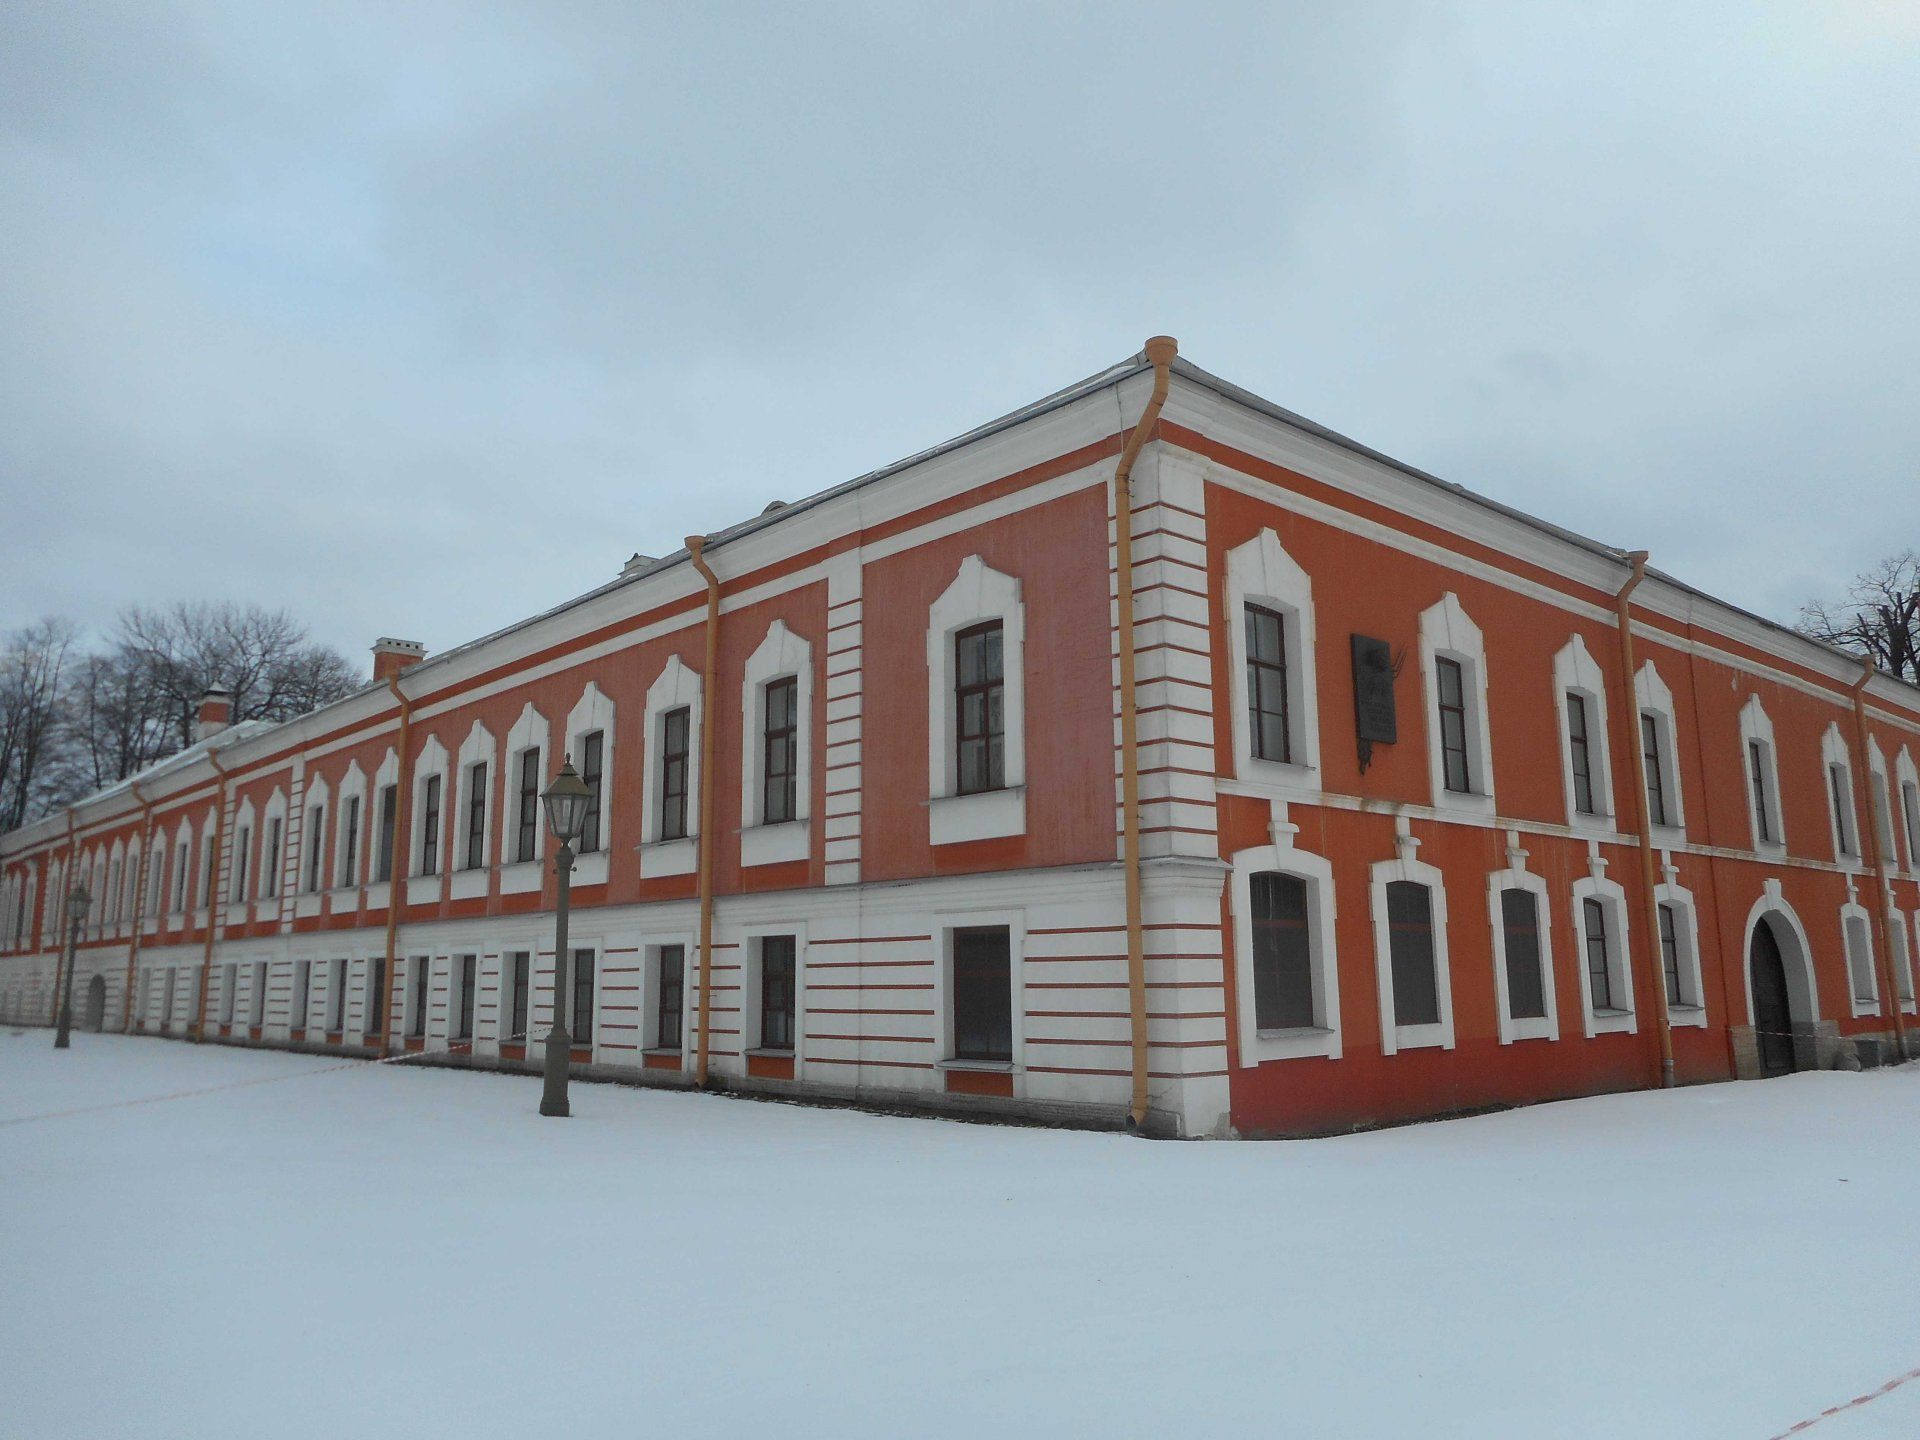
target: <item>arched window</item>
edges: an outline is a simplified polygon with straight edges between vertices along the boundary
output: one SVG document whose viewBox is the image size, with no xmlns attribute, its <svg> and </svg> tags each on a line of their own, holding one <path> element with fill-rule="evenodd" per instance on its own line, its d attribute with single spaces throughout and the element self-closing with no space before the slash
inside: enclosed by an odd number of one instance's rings
<svg viewBox="0 0 1920 1440">
<path fill-rule="evenodd" d="M 1297 876 L 1272 871 L 1253 875 L 1250 886 L 1255 1012 L 1260 1030 L 1303 1028 L 1315 1025 L 1314 991 L 1307 882 Z"/>
</svg>

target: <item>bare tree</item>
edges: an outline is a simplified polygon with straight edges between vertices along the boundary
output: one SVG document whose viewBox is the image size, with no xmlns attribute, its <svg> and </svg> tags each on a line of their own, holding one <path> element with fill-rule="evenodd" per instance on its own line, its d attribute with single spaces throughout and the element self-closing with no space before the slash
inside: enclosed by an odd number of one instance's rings
<svg viewBox="0 0 1920 1440">
<path fill-rule="evenodd" d="M 198 705 L 206 689 L 219 684 L 233 694 L 233 720 L 285 720 L 351 693 L 362 682 L 350 662 L 338 652 L 310 641 L 306 628 L 285 611 L 227 603 L 183 602 L 157 609 L 133 607 L 120 615 L 116 654 L 130 666 L 138 665 L 175 747 L 193 742 Z"/>
<path fill-rule="evenodd" d="M 47 761 L 58 740 L 69 656 L 78 633 L 70 621 L 49 617 L 6 636 L 0 647 L 0 832 L 13 828 L 36 813 L 48 766 Z"/>
<path fill-rule="evenodd" d="M 1920 682 L 1920 551 L 1910 550 L 1887 558 L 1855 577 L 1843 599 L 1835 602 L 1810 601 L 1802 607 L 1797 628 L 1805 634 L 1871 659 L 1878 667 L 1901 679 Z"/>
</svg>

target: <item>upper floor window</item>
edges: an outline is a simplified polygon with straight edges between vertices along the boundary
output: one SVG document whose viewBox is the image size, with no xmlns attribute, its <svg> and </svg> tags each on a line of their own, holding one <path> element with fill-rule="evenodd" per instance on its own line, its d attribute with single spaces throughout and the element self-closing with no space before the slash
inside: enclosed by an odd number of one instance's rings
<svg viewBox="0 0 1920 1440">
<path fill-rule="evenodd" d="M 238 830 L 234 849 L 231 899 L 236 902 L 246 899 L 246 884 L 248 868 L 248 860 L 251 848 L 251 828 L 243 824 Z"/>
<path fill-rule="evenodd" d="M 438 774 L 427 777 L 423 787 L 422 799 L 421 843 L 419 873 L 423 875 L 435 875 L 440 871 L 440 831 L 442 778 Z"/>
<path fill-rule="evenodd" d="M 1770 757 L 1763 742 L 1757 739 L 1748 741 L 1748 770 L 1755 829 L 1760 840 L 1765 843 L 1778 843 L 1778 827 L 1774 817 L 1767 777 Z"/>
<path fill-rule="evenodd" d="M 342 833 L 340 837 L 341 856 L 337 880 L 341 886 L 354 886 L 358 879 L 358 847 L 361 807 L 361 797 L 357 793 L 344 799 L 340 825 Z"/>
<path fill-rule="evenodd" d="M 1487 670 L 1483 636 L 1451 591 L 1420 615 L 1420 653 L 1429 706 L 1429 763 L 1434 804 L 1491 816 L 1494 803 L 1487 697 Z"/>
<path fill-rule="evenodd" d="M 602 842 L 602 791 L 605 739 L 604 731 L 596 730 L 580 736 L 581 759 L 578 773 L 590 794 L 577 848 L 580 854 L 591 854 L 600 850 Z"/>
<path fill-rule="evenodd" d="M 308 810 L 306 845 L 306 873 L 305 890 L 311 893 L 321 891 L 324 881 L 324 872 L 326 805 L 314 803 Z"/>
<path fill-rule="evenodd" d="M 1005 786 L 1004 731 L 1003 625 L 997 620 L 965 628 L 954 636 L 956 793 L 967 794 L 1000 789 Z"/>
<path fill-rule="evenodd" d="M 1254 758 L 1286 764 L 1292 762 L 1288 690 L 1288 667 L 1284 616 L 1263 607 L 1249 604 L 1245 607 L 1246 679 L 1250 749 Z"/>
<path fill-rule="evenodd" d="M 1830 723 L 1822 737 L 1822 760 L 1824 765 L 1833 851 L 1836 861 L 1857 859 L 1862 852 L 1857 832 L 1850 755 L 1837 723 Z"/>
<path fill-rule="evenodd" d="M 489 765 L 485 760 L 469 764 L 466 780 L 466 821 L 464 845 L 463 868 L 470 870 L 482 868 L 486 862 L 486 818 L 488 794 Z"/>
<path fill-rule="evenodd" d="M 660 717 L 659 794 L 658 840 L 684 839 L 688 834 L 689 771 L 691 736 L 691 709 L 685 705 L 668 711 Z"/>
<path fill-rule="evenodd" d="M 789 676 L 768 683 L 764 688 L 761 770 L 762 774 L 762 822 L 768 824 L 784 823 L 796 817 L 797 785 L 798 687 L 796 678 Z"/>
<path fill-rule="evenodd" d="M 1739 718 L 1747 794 L 1755 849 L 1777 852 L 1784 848 L 1784 824 L 1781 810 L 1773 726 L 1758 696 L 1754 694 L 1743 707 Z"/>
<path fill-rule="evenodd" d="M 1566 697 L 1568 732 L 1571 757 L 1575 811 L 1590 816 L 1596 813 L 1593 749 L 1586 698 L 1578 692 L 1567 692 Z"/>
<path fill-rule="evenodd" d="M 1561 707 L 1563 778 L 1568 819 L 1576 825 L 1584 822 L 1610 828 L 1613 811 L 1605 676 L 1582 636 L 1576 633 L 1554 657 L 1553 673 Z"/>
<path fill-rule="evenodd" d="M 1908 867 L 1909 871 L 1920 871 L 1920 782 L 1905 779 L 1901 786 L 1902 807 L 1905 825 Z"/>
<path fill-rule="evenodd" d="M 379 791 L 379 804 L 375 879 L 376 883 L 386 883 L 392 879 L 397 815 L 397 785 L 387 783 Z"/>
<path fill-rule="evenodd" d="M 1642 756 L 1646 780 L 1648 816 L 1651 826 L 1666 827 L 1672 825 L 1665 749 L 1662 740 L 1659 718 L 1651 712 L 1642 712 L 1640 717 Z"/>
<path fill-rule="evenodd" d="M 541 770 L 541 752 L 536 747 L 521 751 L 518 760 L 518 787 L 516 819 L 515 862 L 520 863 L 531 862 L 537 858 Z"/>
<path fill-rule="evenodd" d="M 264 897 L 273 898 L 278 895 L 280 878 L 282 834 L 283 822 L 276 815 L 267 821 L 261 892 Z"/>
</svg>

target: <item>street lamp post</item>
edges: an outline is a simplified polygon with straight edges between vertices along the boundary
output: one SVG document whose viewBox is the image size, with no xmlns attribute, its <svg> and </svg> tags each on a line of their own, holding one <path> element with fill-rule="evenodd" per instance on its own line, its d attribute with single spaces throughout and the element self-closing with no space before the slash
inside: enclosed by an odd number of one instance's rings
<svg viewBox="0 0 1920 1440">
<path fill-rule="evenodd" d="M 553 1023 L 545 1042 L 543 1093 L 539 1111 L 542 1116 L 566 1117 L 570 1115 L 568 1092 L 571 1040 L 566 1024 L 570 956 L 568 934 L 571 871 L 575 857 L 571 845 L 583 827 L 593 794 L 566 757 L 554 781 L 542 794 L 549 827 L 559 844 L 555 859 L 557 885 Z"/>
<path fill-rule="evenodd" d="M 66 901 L 65 971 L 55 1039 L 55 1049 L 70 1049 L 71 1017 L 71 1003 L 77 954 L 77 935 L 90 906 L 90 893 L 83 882 L 78 884 L 69 892 Z"/>
</svg>

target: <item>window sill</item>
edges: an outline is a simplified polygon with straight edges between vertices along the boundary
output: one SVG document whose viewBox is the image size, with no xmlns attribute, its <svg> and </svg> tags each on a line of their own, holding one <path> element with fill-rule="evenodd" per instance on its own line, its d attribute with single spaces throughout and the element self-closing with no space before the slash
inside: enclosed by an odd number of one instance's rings
<svg viewBox="0 0 1920 1440">
<path fill-rule="evenodd" d="M 448 898 L 457 900 L 483 897 L 487 894 L 489 874 L 485 867 L 475 867 L 454 872 L 449 878 L 448 889 Z"/>
<path fill-rule="evenodd" d="M 791 821 L 747 827 L 740 831 L 740 862 L 743 867 L 749 867 L 807 859 L 810 849 L 810 821 L 804 818 Z"/>
<path fill-rule="evenodd" d="M 935 797 L 928 801 L 930 843 L 937 845 L 963 843 L 983 839 L 1022 835 L 1026 832 L 1026 788 L 1022 785 L 991 791 Z"/>
<path fill-rule="evenodd" d="M 786 1059 L 793 1058 L 795 1051 L 793 1047 L 763 1047 L 748 1048 L 744 1053 L 748 1058 L 775 1058 Z"/>
<path fill-rule="evenodd" d="M 1602 1033 L 1637 1033 L 1637 1019 L 1634 1011 L 1610 1007 L 1602 1009 L 1588 1009 L 1587 1014 L 1587 1034 L 1589 1038 Z"/>
<path fill-rule="evenodd" d="M 293 913 L 296 917 L 305 918 L 319 915 L 322 907 L 322 897 L 319 891 L 303 892 L 294 897 Z"/>
<path fill-rule="evenodd" d="M 1303 1038 L 1328 1037 L 1334 1033 L 1330 1028 L 1317 1026 L 1303 1026 L 1256 1030 L 1256 1036 L 1263 1041 L 1283 1041 Z"/>
<path fill-rule="evenodd" d="M 1669 1026 L 1700 1028 L 1706 1028 L 1708 1023 L 1706 1007 L 1696 1004 L 1670 1004 L 1667 1011 Z"/>
<path fill-rule="evenodd" d="M 1395 1026 L 1392 1031 L 1393 1053 L 1411 1050 L 1433 1048 L 1454 1049 L 1454 1039 L 1445 1023 L 1437 1023 L 1403 1026 Z"/>
<path fill-rule="evenodd" d="M 541 862 L 537 859 L 504 866 L 499 870 L 501 894 L 533 893 L 541 890 L 543 878 Z"/>
<path fill-rule="evenodd" d="M 944 1071 L 959 1071 L 993 1073 L 1012 1073 L 1015 1068 L 1012 1061 L 998 1061 L 949 1058 L 936 1062 L 935 1068 Z"/>
<path fill-rule="evenodd" d="M 1320 1058 L 1338 1059 L 1341 1052 L 1338 1031 L 1323 1026 L 1305 1026 L 1254 1030 L 1242 1043 L 1241 1066 L 1248 1068 L 1264 1063 L 1297 1059 Z"/>
<path fill-rule="evenodd" d="M 694 873 L 697 866 L 698 844 L 696 836 L 689 836 L 670 840 L 648 842 L 638 847 L 642 878 L 685 875 Z"/>
<path fill-rule="evenodd" d="M 603 848 L 576 856 L 570 883 L 576 887 L 603 885 L 607 883 L 609 863 L 607 851 Z"/>
<path fill-rule="evenodd" d="M 1551 1017 L 1543 1016 L 1508 1017 L 1504 1020 L 1501 1038 L 1501 1044 L 1514 1044 L 1535 1041 L 1554 1041 L 1558 1039 L 1557 1025 Z"/>
<path fill-rule="evenodd" d="M 1322 789 L 1321 772 L 1317 762 L 1282 762 L 1269 760 L 1247 754 L 1238 754 L 1236 758 L 1236 783 L 1265 791 L 1278 791 L 1292 793 L 1317 793 Z"/>
<path fill-rule="evenodd" d="M 1441 787 L 1434 795 L 1433 808 L 1437 810 L 1445 810 L 1491 817 L 1496 813 L 1494 796 L 1479 792 L 1456 792 Z"/>
</svg>

